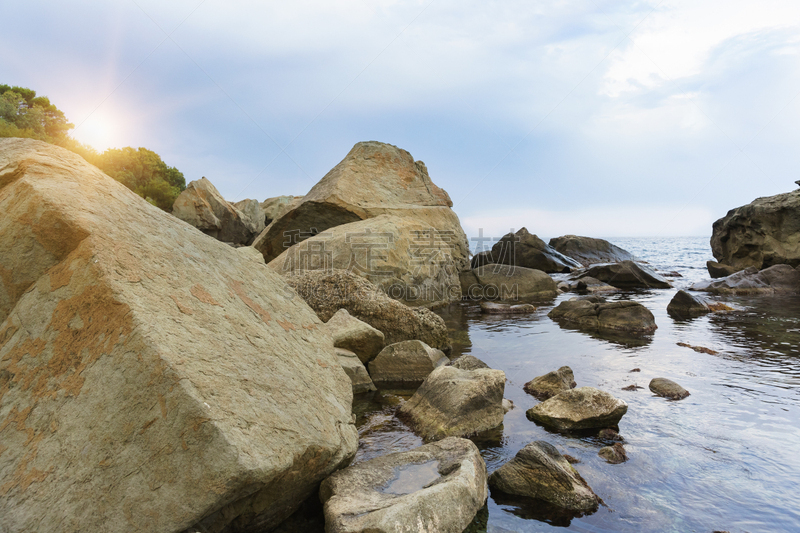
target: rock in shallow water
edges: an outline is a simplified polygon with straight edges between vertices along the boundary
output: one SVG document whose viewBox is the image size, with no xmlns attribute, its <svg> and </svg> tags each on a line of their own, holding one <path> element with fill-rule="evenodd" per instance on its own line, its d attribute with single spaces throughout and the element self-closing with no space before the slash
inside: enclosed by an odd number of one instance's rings
<svg viewBox="0 0 800 533">
<path fill-rule="evenodd" d="M 330 331 L 335 347 L 352 351 L 358 356 L 362 363 L 366 364 L 377 356 L 384 347 L 385 339 L 383 333 L 366 323 L 351 316 L 346 309 L 339 309 L 326 324 L 326 328 Z"/>
<path fill-rule="evenodd" d="M 528 393 L 540 400 L 544 400 L 575 387 L 576 383 L 571 368 L 567 366 L 563 366 L 557 370 L 535 378 L 524 385 L 523 389 Z"/>
<path fill-rule="evenodd" d="M 796 269 L 786 264 L 779 264 L 760 271 L 753 267 L 749 267 L 724 278 L 696 283 L 690 289 L 696 291 L 703 291 L 718 294 L 759 294 L 796 293 L 800 292 L 800 267 Z"/>
<path fill-rule="evenodd" d="M 526 414 L 530 420 L 555 429 L 566 431 L 610 427 L 616 426 L 627 411 L 627 404 L 607 393 L 592 387 L 580 387 L 558 394 L 528 410 Z"/>
<path fill-rule="evenodd" d="M 487 499 L 486 466 L 477 448 L 469 439 L 449 438 L 425 445 L 407 452 L 389 454 L 350 467 L 335 473 L 323 482 L 319 493 L 324 506 L 327 533 L 379 533 L 424 532 L 462 533 Z"/>
<path fill-rule="evenodd" d="M 418 388 L 436 367 L 446 365 L 449 361 L 442 351 L 432 348 L 419 340 L 410 340 L 386 346 L 374 360 L 369 363 L 369 371 L 373 381 L 379 388 Z"/>
<path fill-rule="evenodd" d="M 681 319 L 687 319 L 703 315 L 712 312 L 704 298 L 691 294 L 683 290 L 679 290 L 669 303 L 667 307 L 668 314 L 674 318 Z"/>
<path fill-rule="evenodd" d="M 555 281 L 548 275 L 542 271 L 518 266 L 488 264 L 472 270 L 478 280 L 480 288 L 480 296 L 485 299 L 492 300 L 515 301 L 528 298 L 553 298 L 557 293 L 557 287 Z"/>
<path fill-rule="evenodd" d="M 675 382 L 665 378 L 654 378 L 649 385 L 649 389 L 656 395 L 673 400 L 680 400 L 689 396 L 690 394 L 687 390 Z"/>
<path fill-rule="evenodd" d="M 617 263 L 602 264 L 593 266 L 584 272 L 580 277 L 593 277 L 614 287 L 623 289 L 640 288 L 670 288 L 671 286 L 667 280 L 648 267 L 628 260 Z"/>
<path fill-rule="evenodd" d="M 536 307 L 530 304 L 519 304 L 515 305 L 485 301 L 480 304 L 482 314 L 529 314 L 536 311 Z"/>
<path fill-rule="evenodd" d="M 442 366 L 435 369 L 415 393 L 398 411 L 398 416 L 409 424 L 419 436 L 427 440 L 439 439 L 450 436 L 468 436 L 492 429 L 502 424 L 505 412 L 502 404 L 505 382 L 505 373 L 499 370 L 488 369 L 462 370 L 449 366 Z"/>
<path fill-rule="evenodd" d="M 597 509 L 600 499 L 565 457 L 561 455 L 555 447 L 544 441 L 537 441 L 528 444 L 509 461 L 489 476 L 489 485 L 493 488 L 509 494 L 523 496 L 546 501 L 565 509 L 586 512 Z"/>
<path fill-rule="evenodd" d="M 598 455 L 611 464 L 619 464 L 627 461 L 627 454 L 621 442 L 617 442 L 612 445 L 604 447 L 599 450 Z"/>
<path fill-rule="evenodd" d="M 571 235 L 564 236 L 550 239 L 549 245 L 562 254 L 576 260 L 585 266 L 600 263 L 620 262 L 621 261 L 634 259 L 633 255 L 627 251 L 605 240 L 594 238 Z"/>
<path fill-rule="evenodd" d="M 642 335 L 654 332 L 657 328 L 653 314 L 640 303 L 631 301 L 619 301 L 609 302 L 598 296 L 594 296 L 586 298 L 575 298 L 562 302 L 548 314 L 551 319 L 583 330 L 613 332 L 620 332 L 632 335 Z"/>
</svg>

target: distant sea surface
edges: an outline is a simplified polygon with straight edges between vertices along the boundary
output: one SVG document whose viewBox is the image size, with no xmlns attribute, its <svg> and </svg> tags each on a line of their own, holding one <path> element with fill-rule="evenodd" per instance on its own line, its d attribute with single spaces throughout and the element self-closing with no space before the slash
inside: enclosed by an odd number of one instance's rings
<svg viewBox="0 0 800 533">
<path fill-rule="evenodd" d="M 607 505 L 587 516 L 569 516 L 530 502 L 510 502 L 493 493 L 471 531 L 503 532 L 560 531 L 603 532 L 800 532 L 800 296 L 711 297 L 734 308 L 734 312 L 710 315 L 687 321 L 673 320 L 665 310 L 676 291 L 708 277 L 704 262 L 712 258 L 708 237 L 607 239 L 663 273 L 673 272 L 673 289 L 616 292 L 607 296 L 610 300 L 629 299 L 642 303 L 654 314 L 658 328 L 654 334 L 634 342 L 563 328 L 546 316 L 550 310 L 573 293 L 538 303 L 537 313 L 524 316 L 483 316 L 475 303 L 463 302 L 438 311 L 448 324 L 455 356 L 469 353 L 507 374 L 505 396 L 515 403 L 496 438 L 477 441 L 490 473 L 509 460 L 530 441 L 544 440 L 582 461 L 575 467 Z M 614 466 L 596 455 L 602 444 L 592 437 L 574 437 L 551 432 L 526 419 L 525 411 L 539 402 L 521 388 L 529 380 L 565 365 L 572 367 L 578 386 L 598 387 L 627 402 L 629 408 L 620 425 L 629 461 Z M 383 394 L 357 400 L 360 444 L 356 462 L 423 444 L 393 413 L 409 394 Z M 675 402 L 656 397 L 647 388 L 654 377 L 672 378 L 692 393 L 687 399 Z M 714 353 L 700 353 L 679 343 L 705 348 Z M 633 392 L 621 389 L 634 384 L 644 387 Z"/>
</svg>

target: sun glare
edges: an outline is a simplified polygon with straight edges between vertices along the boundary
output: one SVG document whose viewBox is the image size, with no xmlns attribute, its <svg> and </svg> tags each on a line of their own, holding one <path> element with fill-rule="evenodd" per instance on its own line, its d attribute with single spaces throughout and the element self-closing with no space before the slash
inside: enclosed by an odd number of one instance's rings
<svg viewBox="0 0 800 533">
<path fill-rule="evenodd" d="M 80 124 L 76 124 L 76 128 L 72 131 L 72 136 L 77 140 L 92 147 L 98 151 L 102 152 L 111 147 L 118 147 L 118 128 L 114 125 L 116 121 L 105 114 L 95 113 L 84 122 Z"/>
</svg>

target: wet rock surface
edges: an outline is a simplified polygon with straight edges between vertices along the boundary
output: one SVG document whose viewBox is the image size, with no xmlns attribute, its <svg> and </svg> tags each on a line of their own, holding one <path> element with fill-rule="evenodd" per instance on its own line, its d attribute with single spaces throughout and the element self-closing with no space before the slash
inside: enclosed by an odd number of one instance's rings
<svg viewBox="0 0 800 533">
<path fill-rule="evenodd" d="M 545 400 L 562 392 L 572 389 L 576 386 L 572 369 L 566 365 L 556 370 L 535 378 L 524 385 L 523 389 L 528 393 L 540 400 Z"/>
<path fill-rule="evenodd" d="M 560 253 L 569 257 L 579 262 L 584 266 L 589 266 L 593 264 L 618 262 L 628 260 L 634 260 L 633 255 L 627 251 L 603 239 L 571 235 L 564 236 L 550 239 L 549 245 Z"/>
<path fill-rule="evenodd" d="M 674 318 L 683 319 L 698 317 L 711 312 L 708 302 L 703 298 L 683 290 L 679 290 L 670 302 L 667 307 L 668 314 Z"/>
<path fill-rule="evenodd" d="M 369 373 L 376 386 L 382 388 L 418 388 L 434 369 L 448 363 L 449 359 L 442 351 L 432 348 L 421 341 L 415 340 L 408 340 L 386 346 L 369 364 Z"/>
<path fill-rule="evenodd" d="M 604 447 L 599 450 L 598 455 L 609 463 L 612 464 L 619 464 L 627 461 L 628 457 L 622 443 L 617 442 L 612 445 Z"/>
<path fill-rule="evenodd" d="M 592 387 L 579 387 L 559 394 L 550 398 L 528 410 L 526 414 L 529 419 L 544 426 L 563 431 L 569 431 L 616 426 L 627 411 L 628 406 L 624 401 L 620 400 L 605 392 Z"/>
<path fill-rule="evenodd" d="M 536 307 L 531 304 L 507 304 L 489 301 L 491 302 L 481 302 L 481 312 L 488 314 L 529 314 L 536 311 Z"/>
<path fill-rule="evenodd" d="M 631 301 L 617 301 L 609 302 L 598 296 L 588 298 L 575 298 L 562 302 L 548 314 L 551 319 L 583 330 L 598 331 L 623 332 L 628 334 L 639 335 L 652 333 L 657 328 L 653 314 L 640 303 Z"/>
<path fill-rule="evenodd" d="M 659 396 L 673 400 L 680 400 L 689 396 L 690 394 L 687 390 L 675 382 L 665 378 L 653 378 L 649 384 L 649 389 L 655 394 Z"/>
<path fill-rule="evenodd" d="M 749 267 L 724 278 L 697 283 L 692 286 L 690 290 L 707 292 L 715 294 L 765 294 L 796 293 L 800 292 L 800 270 L 785 264 L 778 264 L 760 271 L 753 267 Z"/>
</svg>

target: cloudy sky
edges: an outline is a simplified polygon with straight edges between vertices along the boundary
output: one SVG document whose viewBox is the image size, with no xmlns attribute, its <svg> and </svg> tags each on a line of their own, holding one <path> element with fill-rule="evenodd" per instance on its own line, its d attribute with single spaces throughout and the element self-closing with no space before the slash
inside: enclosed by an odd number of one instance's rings
<svg viewBox="0 0 800 533">
<path fill-rule="evenodd" d="M 730 209 L 762 196 L 793 190 L 800 175 L 800 3 L 795 0 L 643 0 L 639 1 L 563 0 L 484 2 L 445 0 L 363 0 L 271 2 L 203 0 L 75 0 L 68 2 L 27 0 L 3 5 L 4 30 L 0 35 L 0 83 L 30 87 L 47 96 L 77 125 L 73 136 L 98 148 L 130 146 L 151 148 L 192 180 L 207 176 L 229 200 L 305 193 L 360 140 L 379 140 L 403 147 L 425 162 L 435 183 L 447 190 L 468 234 L 498 235 L 523 226 L 545 238 L 570 233 L 607 237 L 710 235 L 711 223 Z"/>
</svg>

